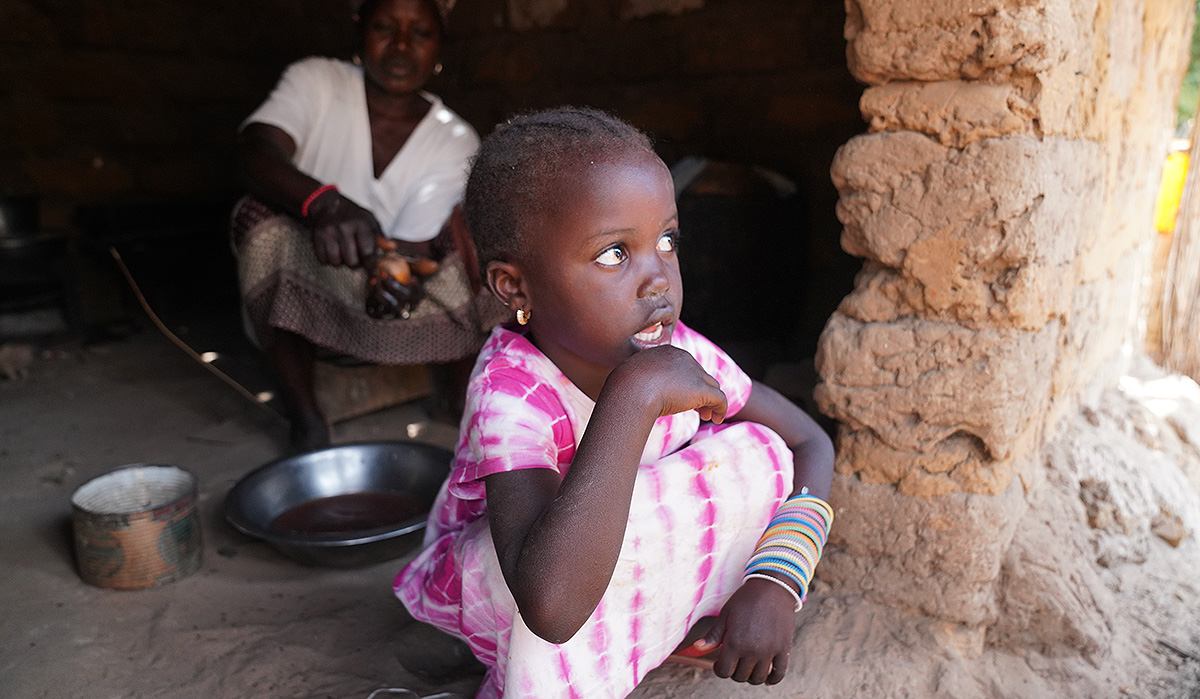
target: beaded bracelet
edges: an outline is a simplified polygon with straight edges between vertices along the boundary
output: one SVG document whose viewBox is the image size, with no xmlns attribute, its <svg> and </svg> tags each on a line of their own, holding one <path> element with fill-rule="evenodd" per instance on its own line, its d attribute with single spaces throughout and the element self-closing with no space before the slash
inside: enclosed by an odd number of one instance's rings
<svg viewBox="0 0 1200 699">
<path fill-rule="evenodd" d="M 314 190 L 306 197 L 301 206 L 300 210 L 302 217 L 307 218 L 309 215 L 309 208 L 315 201 L 319 197 L 327 191 L 338 191 L 336 184 L 324 184 Z"/>
<path fill-rule="evenodd" d="M 746 566 L 743 580 L 758 577 L 770 579 L 785 587 L 795 595 L 798 610 L 807 594 L 808 586 L 821 555 L 833 518 L 833 512 L 828 503 L 805 492 L 788 498 L 776 511 Z M 798 593 L 784 581 L 766 573 L 768 572 L 783 576 L 797 584 Z"/>
<path fill-rule="evenodd" d="M 777 584 L 786 590 L 793 598 L 795 603 L 794 608 L 794 612 L 799 612 L 802 607 L 802 601 L 799 594 L 792 587 L 782 580 L 778 578 L 760 573 L 750 573 L 745 575 L 743 581 L 754 578 L 768 580 Z"/>
</svg>

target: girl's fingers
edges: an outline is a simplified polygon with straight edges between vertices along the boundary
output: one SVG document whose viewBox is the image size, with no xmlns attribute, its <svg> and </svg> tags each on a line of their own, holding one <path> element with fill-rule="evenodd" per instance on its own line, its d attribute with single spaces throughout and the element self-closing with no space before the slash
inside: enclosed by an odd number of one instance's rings
<svg viewBox="0 0 1200 699">
<path fill-rule="evenodd" d="M 785 653 L 781 653 L 774 658 L 771 670 L 766 679 L 766 684 L 771 685 L 779 683 L 783 679 L 786 674 L 788 663 L 788 655 Z"/>
<path fill-rule="evenodd" d="M 746 682 L 750 680 L 754 670 L 758 664 L 752 658 L 741 658 L 738 663 L 736 668 L 731 678 L 737 682 Z"/>
<path fill-rule="evenodd" d="M 729 678 L 733 676 L 736 669 L 738 660 L 726 646 L 719 652 L 713 667 L 713 671 L 716 676 L 723 678 Z"/>
<path fill-rule="evenodd" d="M 760 685 L 767 681 L 771 667 L 771 663 L 767 661 L 757 662 L 751 672 L 747 681 L 753 685 Z"/>
<path fill-rule="evenodd" d="M 709 652 L 721 644 L 725 631 L 725 620 L 724 615 L 719 615 L 713 625 L 706 634 L 696 641 L 693 645 L 697 649 L 705 652 Z"/>
<path fill-rule="evenodd" d="M 720 402 L 711 409 L 709 418 L 708 419 L 715 423 L 720 423 L 724 420 L 728 407 L 727 400 L 722 392 Z"/>
</svg>

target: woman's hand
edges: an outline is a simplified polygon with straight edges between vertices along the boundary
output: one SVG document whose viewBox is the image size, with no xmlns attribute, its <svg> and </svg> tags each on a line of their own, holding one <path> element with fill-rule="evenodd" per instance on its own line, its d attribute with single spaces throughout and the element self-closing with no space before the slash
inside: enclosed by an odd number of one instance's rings
<svg viewBox="0 0 1200 699">
<path fill-rule="evenodd" d="M 335 190 L 327 190 L 310 203 L 308 220 L 313 232 L 312 244 L 315 256 L 323 264 L 338 266 L 343 265 L 353 268 L 364 265 L 376 251 L 375 240 L 381 233 L 380 225 L 372 213 Z"/>
<path fill-rule="evenodd" d="M 412 310 L 424 296 L 423 284 L 418 281 L 410 285 L 403 285 L 390 276 L 372 275 L 368 280 L 367 296 L 365 302 L 365 310 L 370 317 L 378 319 L 397 317 L 407 319 Z"/>
<path fill-rule="evenodd" d="M 689 352 L 668 344 L 638 351 L 614 369 L 605 384 L 613 383 L 619 395 L 630 395 L 629 391 L 638 392 L 633 395 L 644 396 L 645 403 L 654 413 L 655 418 L 695 409 L 702 419 L 719 423 L 723 420 L 728 406 L 725 395 L 716 380 L 703 369 Z"/>
<path fill-rule="evenodd" d="M 441 267 L 436 261 L 423 257 L 408 257 L 398 253 L 398 243 L 380 235 L 375 242 L 380 254 L 372 256 L 364 265 L 368 271 L 368 284 L 366 302 L 366 312 L 373 318 L 399 317 L 407 319 L 411 311 L 425 297 L 424 278 L 435 273 Z"/>
<path fill-rule="evenodd" d="M 785 677 L 795 629 L 794 599 L 775 582 L 758 579 L 749 579 L 726 602 L 709 632 L 693 645 L 698 651 L 707 652 L 720 646 L 713 670 L 717 676 L 751 684 L 776 684 Z"/>
</svg>

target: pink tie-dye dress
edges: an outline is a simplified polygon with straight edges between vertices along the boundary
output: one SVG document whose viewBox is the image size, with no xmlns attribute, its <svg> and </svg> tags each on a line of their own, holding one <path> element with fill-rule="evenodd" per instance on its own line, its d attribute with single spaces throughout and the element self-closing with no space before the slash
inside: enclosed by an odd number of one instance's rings
<svg viewBox="0 0 1200 699">
<path fill-rule="evenodd" d="M 432 508 L 423 551 L 397 575 L 394 591 L 415 618 L 463 639 L 489 669 L 477 696 L 481 699 L 621 698 L 671 653 L 698 618 L 715 615 L 741 582 L 743 568 L 773 513 L 792 490 L 792 456 L 780 436 L 753 422 L 702 423 L 694 410 L 657 419 L 641 459 L 620 556 L 607 591 L 586 624 L 565 644 L 551 644 L 532 633 L 525 625 L 501 573 L 489 531 L 483 477 L 519 468 L 549 468 L 565 475 L 595 405 L 514 327 L 497 327 L 481 351 L 468 390 L 467 407 L 451 473 Z M 730 419 L 747 403 L 752 382 L 719 347 L 679 323 L 671 343 L 690 352 L 720 384 L 728 399 Z"/>
</svg>

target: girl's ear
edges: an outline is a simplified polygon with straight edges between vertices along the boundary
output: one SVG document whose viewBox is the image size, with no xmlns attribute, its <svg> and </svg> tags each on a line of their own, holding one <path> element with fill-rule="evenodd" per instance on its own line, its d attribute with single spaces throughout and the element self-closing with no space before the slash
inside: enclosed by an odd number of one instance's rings
<svg viewBox="0 0 1200 699">
<path fill-rule="evenodd" d="M 519 309 L 528 311 L 529 300 L 525 288 L 524 278 L 519 268 L 511 263 L 494 260 L 489 262 L 485 271 L 486 281 L 493 294 L 507 307 L 514 312 Z"/>
</svg>

